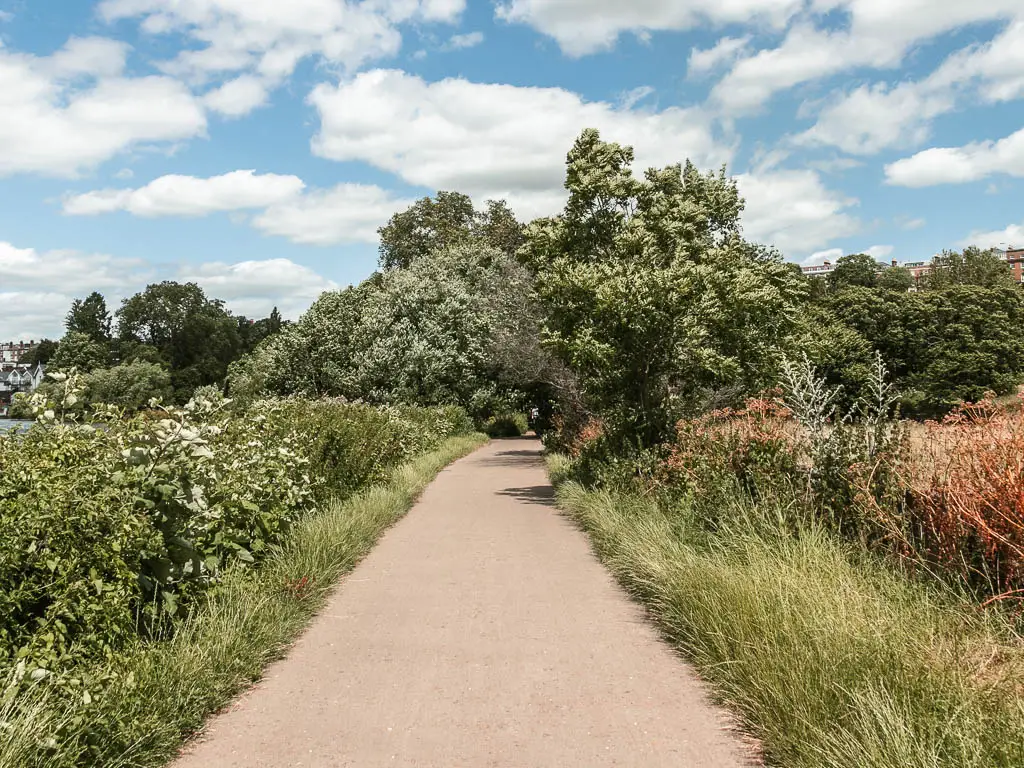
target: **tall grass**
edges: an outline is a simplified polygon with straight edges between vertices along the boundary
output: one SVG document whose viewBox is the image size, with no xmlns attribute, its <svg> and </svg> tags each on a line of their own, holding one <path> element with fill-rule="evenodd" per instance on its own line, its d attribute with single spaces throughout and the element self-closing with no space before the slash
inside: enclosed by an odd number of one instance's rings
<svg viewBox="0 0 1024 768">
<path fill-rule="evenodd" d="M 914 582 L 859 549 L 812 525 L 793 533 L 793 511 L 779 508 L 770 497 L 754 501 L 738 488 L 711 530 L 685 502 L 668 506 L 634 492 L 590 491 L 568 480 L 564 459 L 551 462 L 561 507 L 589 533 L 597 553 L 624 586 L 647 606 L 668 640 L 691 658 L 723 702 L 741 716 L 750 732 L 761 740 L 768 764 L 798 768 L 956 768 L 1024 765 L 1024 654 L 997 616 L 982 614 L 933 587 Z"/>
<path fill-rule="evenodd" d="M 394 471 L 387 483 L 365 490 L 344 502 L 329 503 L 323 511 L 302 520 L 260 570 L 231 573 L 210 601 L 167 642 L 137 645 L 110 663 L 108 671 L 115 679 L 98 701 L 48 701 L 41 690 L 0 708 L 0 768 L 71 768 L 75 766 L 103 766 L 107 768 L 136 768 L 162 765 L 176 753 L 183 740 L 202 726 L 204 719 L 257 679 L 269 662 L 282 656 L 344 574 L 351 570 L 367 553 L 384 530 L 401 517 L 440 469 L 482 444 L 482 435 L 449 438 L 440 448 Z"/>
</svg>

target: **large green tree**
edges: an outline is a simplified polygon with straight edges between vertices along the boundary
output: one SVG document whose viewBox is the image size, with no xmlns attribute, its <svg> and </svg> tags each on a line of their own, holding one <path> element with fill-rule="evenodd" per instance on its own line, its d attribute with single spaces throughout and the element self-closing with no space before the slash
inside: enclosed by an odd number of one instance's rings
<svg viewBox="0 0 1024 768">
<path fill-rule="evenodd" d="M 220 382 L 225 376 L 229 364 L 240 355 L 242 347 L 237 322 L 225 309 L 222 301 L 208 298 L 197 284 L 166 281 L 148 286 L 144 291 L 124 301 L 117 313 L 119 340 L 130 349 L 133 343 L 157 350 L 161 361 L 170 369 L 175 400 L 185 402 L 197 387 Z M 141 359 L 132 354 L 121 362 Z"/>
<path fill-rule="evenodd" d="M 856 286 L 865 287 L 875 287 L 880 269 L 879 264 L 869 254 L 860 253 L 842 256 L 837 260 L 833 270 L 827 277 L 828 285 L 831 290 L 840 290 L 844 288 Z"/>
<path fill-rule="evenodd" d="M 132 411 L 137 410 L 148 404 L 151 399 L 168 400 L 173 394 L 170 373 L 161 366 L 153 363 L 136 361 L 94 371 L 85 380 L 90 402 L 111 404 Z"/>
<path fill-rule="evenodd" d="M 111 337 L 111 317 L 106 304 L 105 298 L 97 292 L 93 292 L 84 299 L 75 299 L 66 317 L 65 326 L 68 334 L 83 334 L 96 343 L 105 344 L 109 342 Z"/>
<path fill-rule="evenodd" d="M 49 368 L 54 371 L 68 371 L 75 369 L 80 372 L 85 373 L 108 366 L 110 356 L 108 346 L 95 340 L 89 335 L 83 332 L 71 331 L 63 337 L 49 363 Z"/>
<path fill-rule="evenodd" d="M 675 418 L 692 408 L 760 388 L 772 380 L 779 360 L 779 346 L 792 330 L 804 283 L 776 252 L 742 240 L 739 217 L 744 205 L 734 182 L 721 172 L 703 174 L 690 163 L 648 170 L 642 180 L 632 174 L 633 149 L 602 141 L 596 130 L 586 130 L 575 143 L 567 158 L 568 201 L 561 215 L 535 222 L 528 228 L 523 257 L 538 273 L 538 292 L 546 313 L 545 330 L 548 344 L 579 375 L 588 404 L 603 417 L 614 433 L 633 444 L 650 445 L 666 437 Z"/>
</svg>

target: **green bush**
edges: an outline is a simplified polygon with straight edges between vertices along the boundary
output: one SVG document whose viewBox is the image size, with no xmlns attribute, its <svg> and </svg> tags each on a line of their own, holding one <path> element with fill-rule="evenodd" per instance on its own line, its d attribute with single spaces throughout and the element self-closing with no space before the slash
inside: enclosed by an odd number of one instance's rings
<svg viewBox="0 0 1024 768">
<path fill-rule="evenodd" d="M 468 417 L 458 409 L 379 408 L 336 401 L 262 401 L 236 414 L 201 397 L 184 407 L 124 417 L 116 408 L 99 409 L 89 414 L 102 428 L 61 418 L 80 405 L 76 378 L 59 378 L 52 389 L 55 400 L 33 401 L 42 420 L 22 437 L 0 436 L 0 584 L 0 673 L 13 668 L 18 679 L 45 677 L 88 661 L 107 659 L 136 634 L 164 635 L 233 569 L 253 569 L 285 541 L 292 524 L 316 507 L 386 478 L 393 468 L 438 445 L 449 436 L 469 431 Z M 79 676 L 64 676 L 76 685 L 84 684 Z"/>
<path fill-rule="evenodd" d="M 495 415 L 485 420 L 482 426 L 482 431 L 492 438 L 514 437 L 523 435 L 530 429 L 525 414 L 508 412 Z"/>
<path fill-rule="evenodd" d="M 13 419 L 18 419 L 29 420 L 33 418 L 33 414 L 31 406 L 29 403 L 28 396 L 24 393 L 15 393 L 12 398 L 8 416 Z"/>
</svg>

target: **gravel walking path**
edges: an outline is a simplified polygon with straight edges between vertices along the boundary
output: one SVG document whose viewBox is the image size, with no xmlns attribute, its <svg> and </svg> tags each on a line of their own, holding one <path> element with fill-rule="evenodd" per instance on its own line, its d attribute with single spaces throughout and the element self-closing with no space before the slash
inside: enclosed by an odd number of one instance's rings
<svg viewBox="0 0 1024 768">
<path fill-rule="evenodd" d="M 674 656 L 593 556 L 584 535 L 558 514 L 535 439 L 497 440 L 443 471 L 417 504 L 341 585 L 320 615 L 284 660 L 269 668 L 265 679 L 224 713 L 212 719 L 204 735 L 174 764 L 175 768 L 315 768 L 401 766 L 424 768 L 600 768 L 604 766 L 732 768 L 745 765 L 742 748 L 720 712 L 706 702 L 700 683 L 682 661 Z"/>
</svg>

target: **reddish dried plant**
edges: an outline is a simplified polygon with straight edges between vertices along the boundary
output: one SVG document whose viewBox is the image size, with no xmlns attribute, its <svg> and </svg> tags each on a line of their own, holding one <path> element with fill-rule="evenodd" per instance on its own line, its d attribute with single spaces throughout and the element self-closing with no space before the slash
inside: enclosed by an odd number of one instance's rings
<svg viewBox="0 0 1024 768">
<path fill-rule="evenodd" d="M 1024 596 L 1024 408 L 1011 409 L 988 398 L 976 404 L 961 406 L 940 423 L 930 422 L 923 427 L 923 439 L 916 440 L 906 482 L 910 490 L 908 543 L 920 551 L 914 553 L 961 574 L 966 579 L 992 590 L 996 600 Z"/>
<path fill-rule="evenodd" d="M 311 595 L 313 584 L 312 579 L 306 575 L 298 579 L 287 579 L 284 584 L 285 591 L 291 597 L 297 601 L 303 601 Z"/>
<path fill-rule="evenodd" d="M 676 439 L 660 466 L 657 479 L 664 483 L 683 483 L 700 489 L 710 472 L 725 471 L 741 476 L 747 475 L 756 465 L 764 469 L 776 468 L 781 457 L 787 465 L 797 456 L 797 435 L 790 411 L 770 396 L 747 399 L 743 408 L 737 409 L 728 408 L 712 411 L 696 419 L 680 421 L 676 426 Z"/>
</svg>

